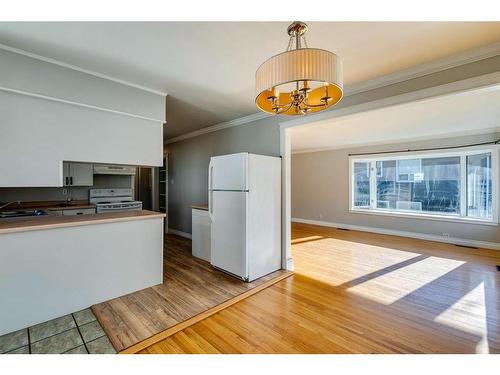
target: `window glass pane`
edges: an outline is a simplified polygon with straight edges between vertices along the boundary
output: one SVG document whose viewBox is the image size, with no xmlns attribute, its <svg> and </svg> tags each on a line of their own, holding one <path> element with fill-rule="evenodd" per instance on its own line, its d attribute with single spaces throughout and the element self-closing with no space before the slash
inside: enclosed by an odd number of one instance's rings
<svg viewBox="0 0 500 375">
<path fill-rule="evenodd" d="M 490 219 L 492 218 L 492 166 L 491 153 L 484 153 L 486 154 L 471 155 L 467 157 L 467 215 L 471 217 Z"/>
<path fill-rule="evenodd" d="M 359 208 L 370 208 L 370 163 L 366 162 L 355 162 L 354 165 L 353 190 L 353 206 Z"/>
<path fill-rule="evenodd" d="M 457 215 L 460 213 L 460 157 L 441 157 L 439 158 L 409 159 L 377 161 L 377 208 L 395 211 L 407 211 L 427 213 L 437 213 Z"/>
</svg>

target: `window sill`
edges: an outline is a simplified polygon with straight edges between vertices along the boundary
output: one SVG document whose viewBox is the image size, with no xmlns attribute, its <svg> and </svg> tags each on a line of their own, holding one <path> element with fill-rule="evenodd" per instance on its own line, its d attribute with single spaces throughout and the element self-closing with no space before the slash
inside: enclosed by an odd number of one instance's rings
<svg viewBox="0 0 500 375">
<path fill-rule="evenodd" d="M 492 220 L 487 220 L 468 218 L 453 216 L 439 215 L 432 215 L 415 213 L 403 212 L 390 212 L 379 210 L 359 209 L 355 209 L 351 208 L 349 211 L 350 213 L 374 215 L 409 218 L 424 220 L 429 220 L 450 222 L 454 222 L 468 224 L 474 224 L 492 226 L 498 226 L 498 223 Z"/>
</svg>

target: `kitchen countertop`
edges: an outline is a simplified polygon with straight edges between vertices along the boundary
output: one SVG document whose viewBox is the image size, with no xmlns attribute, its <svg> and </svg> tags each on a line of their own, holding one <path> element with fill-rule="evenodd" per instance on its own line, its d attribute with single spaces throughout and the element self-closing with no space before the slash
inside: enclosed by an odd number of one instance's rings
<svg viewBox="0 0 500 375">
<path fill-rule="evenodd" d="M 59 228 L 100 224 L 123 221 L 140 220 L 153 218 L 166 217 L 164 213 L 155 212 L 146 210 L 140 211 L 127 211 L 87 215 L 69 216 L 56 216 L 52 215 L 31 217 L 0 219 L 0 234 Z"/>
<path fill-rule="evenodd" d="M 208 205 L 192 205 L 191 208 L 196 209 L 208 211 Z"/>
</svg>

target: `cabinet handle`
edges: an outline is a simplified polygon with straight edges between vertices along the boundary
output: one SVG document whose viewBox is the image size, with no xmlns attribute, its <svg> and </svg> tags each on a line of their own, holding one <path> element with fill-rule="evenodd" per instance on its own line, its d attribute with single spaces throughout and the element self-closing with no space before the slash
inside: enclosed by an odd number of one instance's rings
<svg viewBox="0 0 500 375">
<path fill-rule="evenodd" d="M 70 185 L 73 185 L 73 178 L 71 175 L 70 180 Z"/>
</svg>

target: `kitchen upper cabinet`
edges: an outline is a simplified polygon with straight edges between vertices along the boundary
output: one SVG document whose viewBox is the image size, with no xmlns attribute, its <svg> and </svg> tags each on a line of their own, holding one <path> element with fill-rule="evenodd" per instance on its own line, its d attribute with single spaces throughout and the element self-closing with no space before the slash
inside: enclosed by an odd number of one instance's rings
<svg viewBox="0 0 500 375">
<path fill-rule="evenodd" d="M 93 186 L 93 164 L 86 163 L 64 162 L 63 165 L 63 176 L 64 186 Z"/>
</svg>

